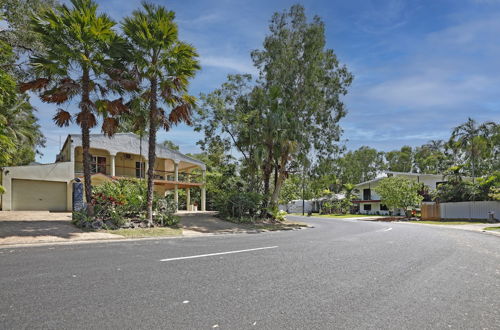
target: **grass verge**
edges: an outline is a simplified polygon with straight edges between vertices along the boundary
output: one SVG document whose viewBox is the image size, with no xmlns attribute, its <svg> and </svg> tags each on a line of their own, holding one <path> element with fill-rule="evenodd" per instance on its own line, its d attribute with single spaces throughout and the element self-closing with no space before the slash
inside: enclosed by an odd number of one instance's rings
<svg viewBox="0 0 500 330">
<path fill-rule="evenodd" d="M 409 221 L 407 222 L 414 223 L 428 224 L 439 225 L 458 225 L 477 224 L 486 224 L 488 223 L 484 220 L 469 220 L 471 221 L 465 220 L 453 220 L 433 221 L 424 221 L 420 220 L 422 221 Z"/>
<path fill-rule="evenodd" d="M 486 227 L 482 230 L 493 231 L 500 231 L 500 227 Z"/>
<path fill-rule="evenodd" d="M 377 215 L 373 215 L 355 214 L 345 214 L 341 215 L 331 214 L 324 214 L 314 213 L 310 216 L 314 217 L 333 218 L 353 218 L 372 217 L 377 217 Z M 293 215 L 302 216 L 302 213 L 289 213 L 289 215 Z M 307 213 L 304 215 L 307 216 Z"/>
<path fill-rule="evenodd" d="M 266 222 L 247 224 L 245 225 L 251 229 L 261 230 L 268 231 L 287 230 L 291 230 L 301 228 L 305 228 L 309 226 L 305 223 L 296 221 L 290 221 L 286 220 L 288 221 L 273 223 L 275 222 Z"/>
<path fill-rule="evenodd" d="M 182 229 L 178 228 L 160 227 L 156 228 L 140 228 L 128 229 L 106 230 L 101 231 L 104 232 L 119 235 L 129 238 L 157 237 L 172 236 L 178 236 L 182 235 Z"/>
</svg>

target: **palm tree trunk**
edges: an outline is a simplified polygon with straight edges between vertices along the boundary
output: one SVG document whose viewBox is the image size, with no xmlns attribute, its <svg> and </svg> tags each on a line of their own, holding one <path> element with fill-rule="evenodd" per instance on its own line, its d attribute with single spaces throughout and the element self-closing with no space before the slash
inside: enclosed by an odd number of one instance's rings
<svg viewBox="0 0 500 330">
<path fill-rule="evenodd" d="M 83 159 L 84 184 L 85 192 L 85 196 L 87 203 L 87 211 L 88 215 L 93 216 L 93 208 L 91 204 L 92 198 L 91 172 L 91 168 L 90 141 L 90 133 L 89 124 L 87 120 L 88 115 L 84 115 L 81 124 L 82 137 Z M 82 88 L 81 111 L 87 114 L 90 112 L 90 81 L 89 72 L 88 68 L 84 68 L 82 75 Z"/>
<path fill-rule="evenodd" d="M 149 124 L 149 140 L 148 142 L 149 146 L 148 157 L 147 190 L 147 207 L 148 225 L 151 226 L 153 225 L 153 198 L 154 176 L 154 169 L 156 154 L 155 150 L 156 146 L 156 122 L 157 118 L 156 114 L 157 110 L 157 92 L 158 84 L 156 78 L 152 78 L 150 81 L 151 92 L 150 101 Z"/>
</svg>

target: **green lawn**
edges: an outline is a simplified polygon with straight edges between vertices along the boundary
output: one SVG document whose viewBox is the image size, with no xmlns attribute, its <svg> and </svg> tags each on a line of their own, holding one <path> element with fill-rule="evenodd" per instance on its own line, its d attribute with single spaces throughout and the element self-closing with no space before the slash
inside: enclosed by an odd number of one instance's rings
<svg viewBox="0 0 500 330">
<path fill-rule="evenodd" d="M 182 229 L 177 228 L 161 227 L 156 228 L 143 228 L 127 229 L 107 230 L 102 231 L 111 234 L 121 235 L 128 238 L 135 238 L 152 237 L 173 236 L 177 236 L 182 235 Z"/>
<path fill-rule="evenodd" d="M 290 230 L 298 228 L 305 228 L 309 226 L 305 223 L 296 221 L 289 221 L 287 220 L 283 222 L 269 223 L 265 222 L 261 223 L 246 224 L 246 226 L 252 229 L 263 230 L 271 231 L 282 230 Z"/>
<path fill-rule="evenodd" d="M 315 217 L 334 218 L 341 218 L 368 217 L 377 217 L 376 215 L 372 215 L 356 214 L 347 214 L 341 215 L 329 214 L 325 214 L 313 213 L 312 216 Z M 289 213 L 289 215 L 295 215 L 302 216 L 302 213 Z M 307 213 L 304 215 L 307 216 Z"/>
<path fill-rule="evenodd" d="M 500 227 L 488 227 L 484 228 L 484 230 L 493 231 L 500 231 Z"/>
<path fill-rule="evenodd" d="M 414 223 L 428 224 L 439 225 L 457 225 L 476 224 L 487 224 L 486 220 L 469 220 L 471 221 L 465 220 L 447 220 L 445 221 L 409 221 L 407 222 Z"/>
</svg>

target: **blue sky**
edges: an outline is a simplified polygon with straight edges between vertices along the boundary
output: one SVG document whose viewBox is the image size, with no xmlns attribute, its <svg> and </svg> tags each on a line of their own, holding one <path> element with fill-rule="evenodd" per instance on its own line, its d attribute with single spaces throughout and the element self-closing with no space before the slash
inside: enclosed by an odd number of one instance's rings
<svg viewBox="0 0 500 330">
<path fill-rule="evenodd" d="M 447 139 L 450 129 L 472 117 L 479 121 L 493 120 L 500 123 L 500 0 L 332 0 L 326 1 L 302 1 L 308 16 L 319 15 L 326 24 L 327 47 L 334 49 L 339 58 L 353 73 L 355 78 L 349 94 L 344 99 L 349 113 L 340 123 L 344 130 L 343 140 L 350 150 L 366 144 L 381 150 L 391 150 L 406 145 L 416 146 L 433 139 Z M 181 39 L 193 44 L 199 50 L 202 69 L 191 83 L 191 93 L 209 92 L 220 85 L 229 73 L 256 73 L 249 55 L 250 51 L 260 47 L 267 32 L 269 19 L 273 13 L 288 8 L 298 1 L 270 0 L 264 1 L 198 0 L 168 1 L 155 1 L 176 12 Z M 59 147 L 59 139 L 63 141 L 67 133 L 78 133 L 78 127 L 58 128 L 51 120 L 55 110 L 55 106 L 44 104 L 33 97 L 43 131 L 47 138 L 47 145 L 38 161 L 53 162 Z M 183 124 L 167 132 L 160 132 L 159 140 L 169 139 L 180 145 L 182 152 L 195 152 L 199 150 L 196 143 L 202 136 Z M 100 0 L 101 9 L 118 21 L 140 5 L 140 1 Z"/>
</svg>

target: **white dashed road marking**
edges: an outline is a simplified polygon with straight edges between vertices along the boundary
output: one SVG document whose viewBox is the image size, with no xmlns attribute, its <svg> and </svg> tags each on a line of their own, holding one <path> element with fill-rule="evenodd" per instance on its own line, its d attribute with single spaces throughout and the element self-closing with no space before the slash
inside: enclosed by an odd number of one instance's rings
<svg viewBox="0 0 500 330">
<path fill-rule="evenodd" d="M 200 258 L 205 257 L 216 256 L 221 255 L 238 253 L 255 251 L 260 250 L 271 249 L 279 247 L 277 246 L 271 246 L 267 247 L 255 248 L 251 249 L 239 250 L 223 252 L 207 254 L 196 255 L 183 257 L 170 258 L 164 259 L 159 260 L 161 261 L 170 261 L 188 259 Z"/>
</svg>

